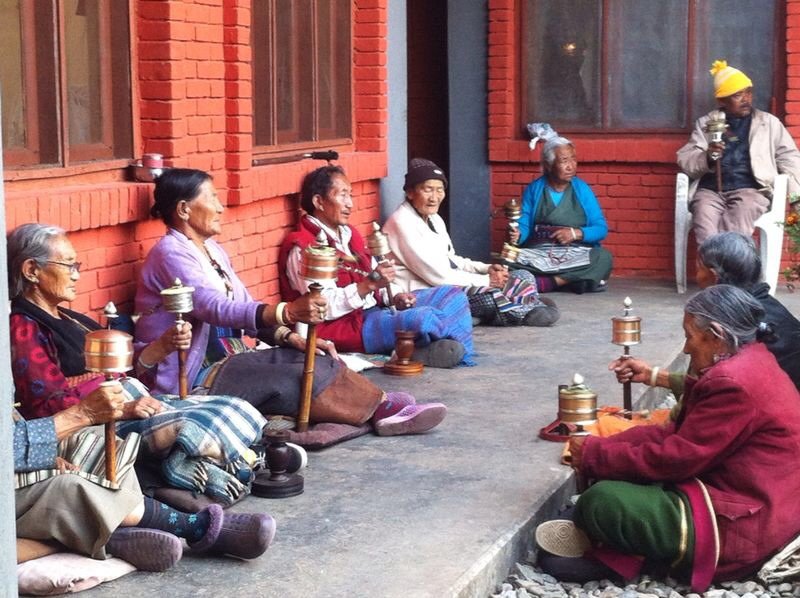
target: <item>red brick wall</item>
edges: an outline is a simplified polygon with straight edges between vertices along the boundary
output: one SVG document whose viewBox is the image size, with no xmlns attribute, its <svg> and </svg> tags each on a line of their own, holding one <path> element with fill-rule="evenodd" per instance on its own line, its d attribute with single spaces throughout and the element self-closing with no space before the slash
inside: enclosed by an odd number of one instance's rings
<svg viewBox="0 0 800 598">
<path fill-rule="evenodd" d="M 579 175 L 592 186 L 600 201 L 609 224 L 610 232 L 605 244 L 615 256 L 614 275 L 674 279 L 673 261 L 675 153 L 688 136 L 681 134 L 668 134 L 655 138 L 645 135 L 604 135 L 572 134 L 562 131 L 575 142 L 579 161 Z M 489 156 L 491 164 L 493 208 L 501 207 L 508 199 L 521 196 L 525 186 L 539 174 L 540 144 L 534 153 L 529 150 L 527 138 L 522 138 L 523 120 L 518 111 L 519 33 L 516 26 L 521 20 L 521 2 L 513 0 L 489 0 Z M 786 123 L 795 138 L 800 134 L 800 0 L 788 0 Z M 505 223 L 501 217 L 493 222 L 492 243 L 496 248 L 501 244 Z M 690 234 L 689 275 L 693 274 L 694 239 Z"/>
<path fill-rule="evenodd" d="M 277 258 L 280 241 L 296 224 L 298 208 L 295 196 L 303 175 L 321 164 L 309 161 L 252 167 L 252 55 L 250 42 L 250 0 L 134 0 L 134 68 L 138 157 L 145 152 L 162 152 L 168 165 L 202 169 L 211 172 L 226 210 L 221 241 L 232 258 L 235 269 L 255 296 L 272 302 L 278 297 Z M 162 222 L 149 219 L 152 185 L 125 181 L 125 172 L 116 169 L 94 172 L 72 171 L 49 170 L 38 180 L 27 174 L 6 173 L 6 215 L 8 231 L 25 222 L 37 221 L 65 227 L 84 264 L 78 297 L 71 307 L 84 312 L 99 310 L 111 299 L 126 310 L 131 310 L 138 270 L 149 249 L 165 233 Z M 356 0 L 353 22 L 354 44 L 353 79 L 354 143 L 338 147 L 341 164 L 353 183 L 356 209 L 350 221 L 363 232 L 379 214 L 378 180 L 386 174 L 387 95 L 386 70 L 387 0 Z"/>
</svg>

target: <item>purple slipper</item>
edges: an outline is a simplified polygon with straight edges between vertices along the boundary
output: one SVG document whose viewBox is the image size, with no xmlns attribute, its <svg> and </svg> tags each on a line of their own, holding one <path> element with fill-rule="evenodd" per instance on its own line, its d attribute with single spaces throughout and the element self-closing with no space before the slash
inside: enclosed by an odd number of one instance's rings
<svg viewBox="0 0 800 598">
<path fill-rule="evenodd" d="M 194 553 L 226 554 L 244 559 L 253 559 L 264 553 L 272 542 L 276 529 L 275 520 L 269 515 L 257 513 L 252 514 L 224 512 L 218 504 L 213 504 L 203 510 L 209 514 L 210 518 L 209 528 L 201 539 L 196 542 L 188 543 Z"/>
<path fill-rule="evenodd" d="M 183 552 L 183 544 L 180 538 L 165 531 L 155 529 L 134 527 L 120 527 L 112 533 L 105 547 L 110 554 L 128 562 L 143 571 L 160 572 L 170 569 L 181 559 Z"/>
<path fill-rule="evenodd" d="M 374 423 L 375 432 L 381 436 L 386 436 L 414 434 L 425 432 L 437 426 L 445 417 L 447 410 L 446 405 L 439 403 L 420 404 L 408 405 L 394 415 L 381 419 Z"/>
</svg>

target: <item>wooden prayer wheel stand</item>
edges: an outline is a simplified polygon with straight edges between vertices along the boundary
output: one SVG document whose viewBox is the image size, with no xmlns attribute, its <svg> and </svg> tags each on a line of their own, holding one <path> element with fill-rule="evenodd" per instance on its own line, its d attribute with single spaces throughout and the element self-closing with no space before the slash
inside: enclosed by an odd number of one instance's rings
<svg viewBox="0 0 800 598">
<path fill-rule="evenodd" d="M 176 314 L 175 325 L 180 332 L 184 324 L 183 314 L 190 313 L 193 309 L 193 298 L 194 287 L 187 286 L 183 286 L 180 279 L 176 278 L 174 281 L 173 286 L 161 291 L 162 303 L 165 311 Z M 186 369 L 186 362 L 187 352 L 184 348 L 178 351 L 179 369 L 179 397 L 183 400 L 188 394 L 188 383 Z"/>
<path fill-rule="evenodd" d="M 86 334 L 84 348 L 84 352 L 87 371 L 101 373 L 106 376 L 106 380 L 101 386 L 112 385 L 116 384 L 113 377 L 114 373 L 124 373 L 133 369 L 133 339 L 131 335 L 120 331 L 107 329 L 100 329 Z M 115 423 L 112 421 L 105 424 L 105 476 L 111 482 L 116 483 L 116 434 Z"/>
<path fill-rule="evenodd" d="M 256 496 L 266 498 L 286 498 L 304 493 L 304 477 L 297 473 L 286 473 L 290 457 L 290 450 L 286 443 L 288 435 L 285 431 L 264 434 L 269 441 L 266 449 L 268 456 L 267 460 L 270 466 L 269 474 L 260 472 L 255 478 L 252 485 L 252 493 Z"/>
<path fill-rule="evenodd" d="M 637 345 L 641 342 L 641 317 L 631 315 L 632 307 L 632 301 L 629 296 L 623 300 L 624 316 L 612 317 L 612 343 L 624 347 L 623 359 L 630 358 L 630 346 Z M 632 416 L 631 381 L 623 383 L 623 404 L 626 416 L 629 420 Z"/>
</svg>

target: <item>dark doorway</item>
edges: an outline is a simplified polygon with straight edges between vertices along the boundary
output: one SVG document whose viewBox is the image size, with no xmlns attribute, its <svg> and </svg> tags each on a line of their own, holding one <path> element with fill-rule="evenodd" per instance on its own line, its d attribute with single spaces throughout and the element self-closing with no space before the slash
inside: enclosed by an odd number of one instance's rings
<svg viewBox="0 0 800 598">
<path fill-rule="evenodd" d="M 432 160 L 449 174 L 448 86 L 447 41 L 447 0 L 407 0 L 408 137 L 408 158 L 418 157 Z M 446 198 L 438 213 L 448 223 L 448 201 Z"/>
</svg>

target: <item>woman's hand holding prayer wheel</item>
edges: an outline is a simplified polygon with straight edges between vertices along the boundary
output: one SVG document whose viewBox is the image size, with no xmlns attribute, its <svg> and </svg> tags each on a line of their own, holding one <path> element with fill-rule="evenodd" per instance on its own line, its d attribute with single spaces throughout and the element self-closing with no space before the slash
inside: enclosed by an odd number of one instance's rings
<svg viewBox="0 0 800 598">
<path fill-rule="evenodd" d="M 88 395 L 76 406 L 79 413 L 88 421 L 88 425 L 100 424 L 119 419 L 122 417 L 124 404 L 122 387 L 119 383 L 100 386 Z"/>
<path fill-rule="evenodd" d="M 621 357 L 616 359 L 609 364 L 608 369 L 616 374 L 617 381 L 622 384 L 630 382 L 644 383 L 645 384 L 649 383 L 652 367 L 645 362 L 631 357 Z"/>
<path fill-rule="evenodd" d="M 282 311 L 282 321 L 276 321 L 280 325 L 291 325 L 297 322 L 302 322 L 308 324 L 318 324 L 324 321 L 327 311 L 327 301 L 322 295 L 314 297 L 309 294 L 306 294 L 289 303 L 287 303 Z"/>
</svg>

